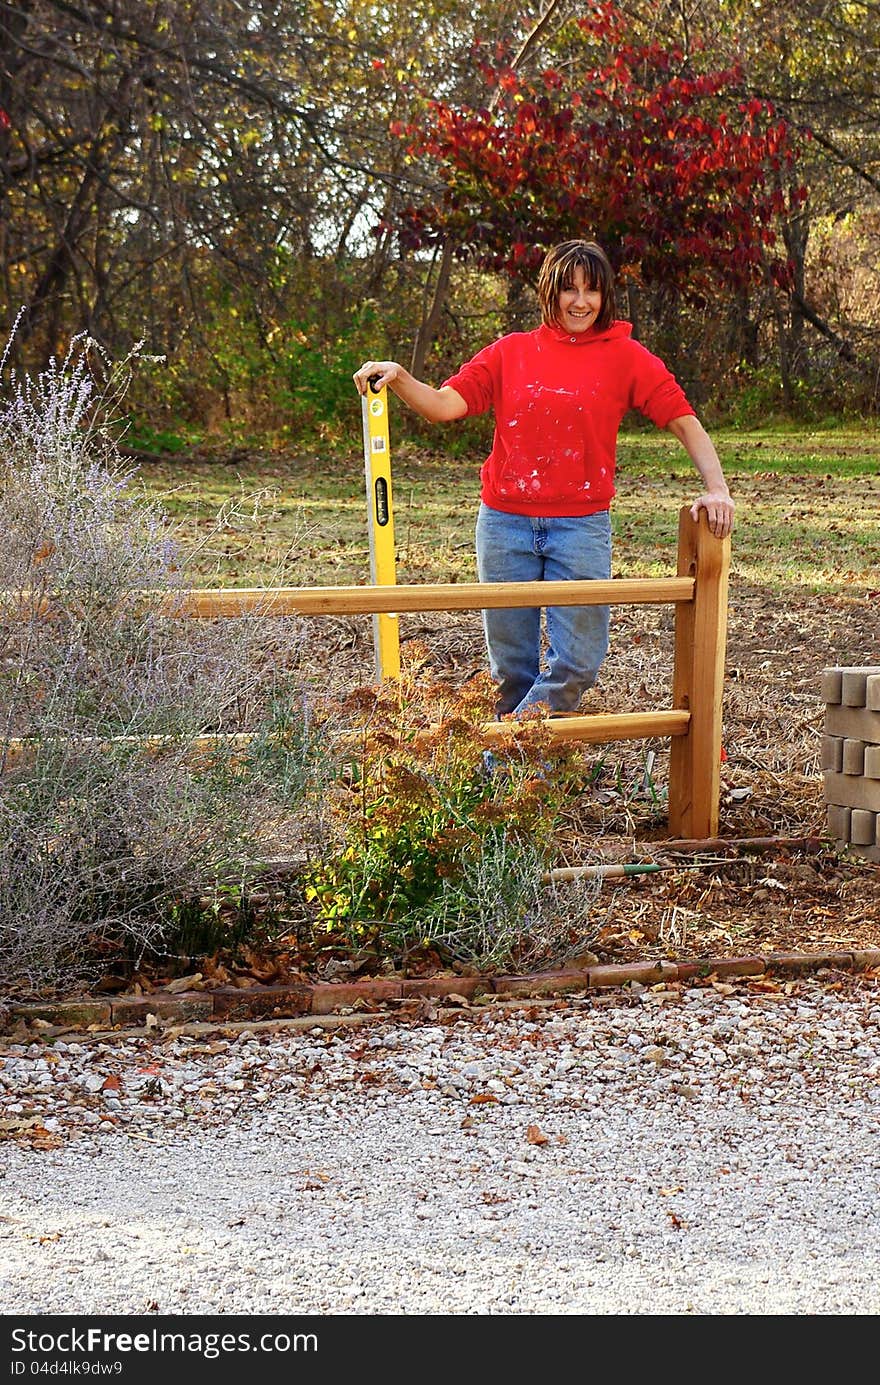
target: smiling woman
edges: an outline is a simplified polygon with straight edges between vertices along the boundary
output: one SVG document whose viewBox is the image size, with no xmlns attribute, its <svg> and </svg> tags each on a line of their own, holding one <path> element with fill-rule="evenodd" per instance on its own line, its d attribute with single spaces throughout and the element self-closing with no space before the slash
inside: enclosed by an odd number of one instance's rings
<svg viewBox="0 0 880 1385">
<path fill-rule="evenodd" d="M 360 394 L 387 386 L 417 414 L 436 423 L 494 411 L 495 427 L 492 448 L 481 469 L 481 500 L 476 530 L 477 572 L 481 582 L 523 582 L 608 579 L 611 574 L 610 504 L 615 494 L 616 441 L 624 415 L 634 407 L 681 442 L 706 488 L 690 507 L 695 520 L 704 509 L 712 533 L 725 538 L 732 526 L 733 504 L 716 450 L 676 380 L 662 360 L 633 340 L 631 324 L 615 319 L 614 273 L 605 252 L 593 242 L 573 239 L 552 248 L 544 258 L 537 285 L 543 323 L 534 331 L 512 333 L 487 345 L 436 389 L 392 361 L 366 361 L 353 376 Z M 483 624 L 491 672 L 498 688 L 497 713 L 517 715 L 540 703 L 554 712 L 574 711 L 597 677 L 609 646 L 609 610 L 604 606 L 546 608 L 547 649 L 542 666 L 541 609 L 483 611 Z"/>
</svg>

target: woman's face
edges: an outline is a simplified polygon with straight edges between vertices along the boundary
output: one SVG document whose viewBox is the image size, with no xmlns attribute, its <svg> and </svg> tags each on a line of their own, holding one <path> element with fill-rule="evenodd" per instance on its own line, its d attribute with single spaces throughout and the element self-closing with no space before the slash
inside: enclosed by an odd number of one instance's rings
<svg viewBox="0 0 880 1385">
<path fill-rule="evenodd" d="M 602 294 L 600 288 L 590 289 L 583 267 L 576 265 L 570 280 L 565 283 L 558 296 L 558 319 L 561 327 L 566 331 L 572 333 L 583 333 L 593 326 L 601 310 L 602 304 Z"/>
</svg>

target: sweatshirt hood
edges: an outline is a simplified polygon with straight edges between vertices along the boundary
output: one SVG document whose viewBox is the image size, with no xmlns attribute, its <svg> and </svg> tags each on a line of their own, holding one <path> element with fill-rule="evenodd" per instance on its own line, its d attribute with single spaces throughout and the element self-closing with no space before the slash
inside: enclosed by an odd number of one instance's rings
<svg viewBox="0 0 880 1385">
<path fill-rule="evenodd" d="M 575 334 L 570 333 L 558 326 L 552 326 L 542 323 L 538 330 L 538 334 L 555 341 L 582 346 L 603 342 L 630 338 L 632 331 L 632 325 L 629 321 L 615 320 L 605 329 L 598 331 L 591 327 L 586 332 Z"/>
</svg>

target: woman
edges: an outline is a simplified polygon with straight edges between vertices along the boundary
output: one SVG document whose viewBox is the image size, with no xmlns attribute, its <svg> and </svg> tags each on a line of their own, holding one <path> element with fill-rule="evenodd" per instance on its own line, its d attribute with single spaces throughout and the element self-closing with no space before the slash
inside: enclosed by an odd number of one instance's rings
<svg viewBox="0 0 880 1385">
<path fill-rule="evenodd" d="M 675 436 L 691 458 L 705 488 L 690 507 L 694 519 L 705 509 L 710 530 L 720 538 L 730 533 L 734 507 L 717 452 L 675 378 L 661 360 L 632 339 L 630 323 L 616 320 L 613 270 L 604 252 L 593 242 L 572 239 L 548 251 L 537 284 L 542 323 L 536 330 L 509 334 L 487 345 L 437 389 L 420 381 L 395 361 L 367 361 L 353 376 L 359 393 L 386 385 L 411 409 L 434 423 L 495 410 L 493 447 L 481 470 L 481 500 L 476 529 L 477 573 L 482 582 L 609 579 L 611 572 L 610 504 L 614 494 L 616 442 L 623 415 L 632 407 Z M 546 610 L 547 650 L 542 669 L 540 609 L 485 610 L 483 622 L 491 673 L 498 687 L 497 714 L 519 713 L 539 702 L 554 712 L 572 712 L 595 681 L 608 649 L 609 615 L 608 607 L 550 607 Z"/>
</svg>

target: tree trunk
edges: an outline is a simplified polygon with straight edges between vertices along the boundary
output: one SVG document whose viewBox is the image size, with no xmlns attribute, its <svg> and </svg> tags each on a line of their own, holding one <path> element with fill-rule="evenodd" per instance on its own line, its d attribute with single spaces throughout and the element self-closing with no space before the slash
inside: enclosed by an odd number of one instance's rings
<svg viewBox="0 0 880 1385">
<path fill-rule="evenodd" d="M 789 340 L 787 346 L 787 356 L 795 373 L 801 373 L 805 354 L 803 342 L 805 319 L 799 305 L 805 294 L 805 264 L 809 227 L 807 218 L 802 215 L 784 219 L 782 226 L 782 234 L 790 262 L 793 267 L 793 293 L 790 298 Z"/>
<path fill-rule="evenodd" d="M 504 312 L 504 331 L 508 333 L 527 330 L 531 323 L 534 311 L 532 299 L 527 292 L 526 286 L 522 279 L 517 277 L 508 279 L 505 307 Z"/>
<path fill-rule="evenodd" d="M 411 372 L 418 380 L 422 378 L 429 349 L 438 326 L 448 293 L 454 248 L 452 240 L 447 238 L 443 243 L 441 256 L 430 307 L 427 307 L 427 299 L 430 282 L 430 270 L 425 287 L 425 309 L 415 339 L 410 366 Z"/>
<path fill-rule="evenodd" d="M 752 312 L 749 290 L 744 287 L 736 290 L 732 298 L 730 313 L 730 340 L 733 353 L 752 369 L 756 369 L 760 362 L 757 322 Z"/>
</svg>

